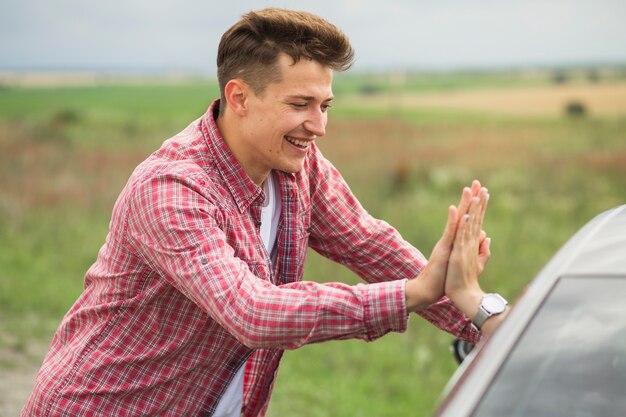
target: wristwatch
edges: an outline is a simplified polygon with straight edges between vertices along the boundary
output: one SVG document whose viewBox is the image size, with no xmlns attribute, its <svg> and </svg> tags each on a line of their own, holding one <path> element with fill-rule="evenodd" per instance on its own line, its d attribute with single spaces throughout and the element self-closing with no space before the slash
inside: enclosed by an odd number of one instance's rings
<svg viewBox="0 0 626 417">
<path fill-rule="evenodd" d="M 473 320 L 474 325 L 480 330 L 486 320 L 490 317 L 504 312 L 508 303 L 507 300 L 498 294 L 494 293 L 490 293 L 483 295 L 481 302 L 479 306 L 478 311 Z"/>
</svg>

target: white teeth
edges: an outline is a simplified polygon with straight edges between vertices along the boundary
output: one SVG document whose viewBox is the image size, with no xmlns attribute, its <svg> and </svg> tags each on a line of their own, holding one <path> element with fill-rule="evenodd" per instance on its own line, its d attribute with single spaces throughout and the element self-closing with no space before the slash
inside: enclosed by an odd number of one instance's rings
<svg viewBox="0 0 626 417">
<path fill-rule="evenodd" d="M 308 146 L 309 142 L 304 140 L 298 140 L 291 137 L 286 137 L 287 140 L 291 143 L 296 145 L 300 147 L 306 148 Z"/>
</svg>

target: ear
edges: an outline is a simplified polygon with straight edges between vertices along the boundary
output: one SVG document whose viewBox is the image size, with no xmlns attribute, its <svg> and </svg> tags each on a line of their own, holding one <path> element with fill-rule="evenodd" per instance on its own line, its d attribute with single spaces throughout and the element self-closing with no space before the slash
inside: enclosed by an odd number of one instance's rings
<svg viewBox="0 0 626 417">
<path fill-rule="evenodd" d="M 232 79 L 224 86 L 224 93 L 228 107 L 234 113 L 239 116 L 244 116 L 247 111 L 247 100 L 249 93 L 249 87 L 242 79 Z"/>
</svg>

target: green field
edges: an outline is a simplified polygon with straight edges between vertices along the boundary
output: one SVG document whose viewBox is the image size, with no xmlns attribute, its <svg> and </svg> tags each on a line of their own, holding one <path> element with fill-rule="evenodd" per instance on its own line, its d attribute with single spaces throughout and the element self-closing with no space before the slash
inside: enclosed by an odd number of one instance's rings
<svg viewBox="0 0 626 417">
<path fill-rule="evenodd" d="M 416 108 L 405 105 L 395 96 L 400 87 L 381 78 L 341 76 L 335 85 L 336 102 L 331 111 L 327 136 L 318 141 L 325 155 L 335 163 L 366 208 L 374 215 L 388 221 L 428 256 L 445 223 L 447 205 L 457 202 L 461 188 L 477 177 L 489 188 L 491 196 L 485 228 L 492 239 L 492 258 L 481 280 L 484 289 L 499 292 L 512 301 L 552 255 L 582 225 L 601 211 L 626 202 L 626 108 L 618 115 L 589 114 L 577 117 L 491 114 L 471 109 Z M 37 368 L 54 329 L 82 289 L 82 276 L 92 263 L 105 236 L 113 203 L 135 165 L 163 142 L 203 113 L 218 90 L 213 83 L 200 82 L 182 85 L 99 85 L 80 87 L 1 87 L 0 92 L 0 375 L 14 375 L 22 365 Z M 448 348 L 452 338 L 414 316 L 406 334 L 392 334 L 368 345 L 356 340 L 313 345 L 286 354 L 270 408 L 270 416 L 428 416 L 433 410 L 440 392 L 456 367 Z M 485 88 L 530 88 L 551 82 L 549 77 L 530 79 L 508 75 L 450 75 L 403 79 L 402 89 L 410 88 L 414 93 Z M 349 271 L 310 253 L 305 278 L 309 280 L 358 282 Z M 381 104 L 364 106 L 342 104 L 342 95 L 366 94 Z"/>
</svg>

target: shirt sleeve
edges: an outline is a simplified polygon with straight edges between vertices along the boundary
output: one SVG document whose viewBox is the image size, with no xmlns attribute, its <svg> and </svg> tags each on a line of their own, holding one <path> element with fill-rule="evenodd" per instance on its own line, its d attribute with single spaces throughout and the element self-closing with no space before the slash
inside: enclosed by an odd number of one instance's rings
<svg viewBox="0 0 626 417">
<path fill-rule="evenodd" d="M 310 246 L 322 255 L 346 266 L 367 282 L 375 283 L 393 280 L 411 279 L 416 278 L 428 263 L 420 251 L 404 240 L 397 230 L 384 221 L 375 218 L 367 212 L 353 194 L 339 172 L 321 153 L 318 149 L 314 148 L 309 157 L 312 209 Z M 459 311 L 446 296 L 418 313 L 436 326 L 471 343 L 476 343 L 480 338 L 480 332 L 471 324 L 471 320 Z"/>
<path fill-rule="evenodd" d="M 310 343 L 336 339 L 358 338 L 371 341 L 391 331 L 404 331 L 408 322 L 402 281 L 375 284 L 350 286 L 338 283 L 321 284 L 310 282 L 298 282 L 277 286 L 254 275 L 246 262 L 236 257 L 221 228 L 223 213 L 210 201 L 190 175 L 167 174 L 154 177 L 137 184 L 129 201 L 127 220 L 127 243 L 155 272 L 191 300 L 246 346 L 253 348 L 273 348 L 292 349 Z"/>
</svg>

